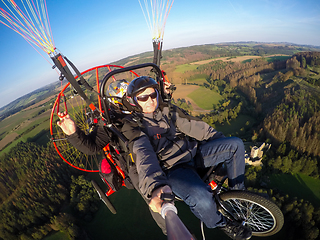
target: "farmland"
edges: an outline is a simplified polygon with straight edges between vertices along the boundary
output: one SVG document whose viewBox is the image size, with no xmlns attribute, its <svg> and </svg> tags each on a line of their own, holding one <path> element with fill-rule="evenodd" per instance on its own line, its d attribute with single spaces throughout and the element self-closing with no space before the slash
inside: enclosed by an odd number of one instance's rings
<svg viewBox="0 0 320 240">
<path fill-rule="evenodd" d="M 0 133 L 1 137 L 0 144 L 1 154 L 7 152 L 20 141 L 26 142 L 28 141 L 44 130 L 49 130 L 49 120 L 51 109 L 39 104 L 39 105 L 28 108 L 6 118 L 0 122 Z M 45 144 L 49 141 L 48 137 L 47 140 L 40 143 Z M 46 100 L 51 102 L 52 96 Z"/>
</svg>

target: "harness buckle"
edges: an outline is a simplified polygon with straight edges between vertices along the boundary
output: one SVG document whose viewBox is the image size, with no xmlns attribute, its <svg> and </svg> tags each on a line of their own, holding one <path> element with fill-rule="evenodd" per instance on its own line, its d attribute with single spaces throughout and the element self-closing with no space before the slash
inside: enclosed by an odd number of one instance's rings
<svg viewBox="0 0 320 240">
<path fill-rule="evenodd" d="M 154 137 L 154 139 L 161 139 L 161 134 L 155 134 Z"/>
</svg>

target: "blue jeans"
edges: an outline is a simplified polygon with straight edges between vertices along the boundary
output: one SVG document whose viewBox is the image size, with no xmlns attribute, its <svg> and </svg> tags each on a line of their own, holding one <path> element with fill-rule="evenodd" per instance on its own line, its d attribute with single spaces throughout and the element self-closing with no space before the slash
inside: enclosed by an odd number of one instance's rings
<svg viewBox="0 0 320 240">
<path fill-rule="evenodd" d="M 192 168 L 183 166 L 168 171 L 167 176 L 171 185 L 172 191 L 188 205 L 195 216 L 205 223 L 208 228 L 214 228 L 225 224 L 222 215 L 217 211 L 217 207 L 212 194 L 210 187 L 202 181 L 196 171 Z M 244 189 L 244 175 L 245 167 L 244 154 L 245 152 L 243 143 L 241 139 L 234 137 L 230 137 L 228 138 L 222 138 L 209 141 L 199 146 L 196 158 L 201 160 L 204 167 L 216 166 L 220 163 L 224 162 L 227 168 L 227 172 L 229 180 L 229 186 L 233 189 Z"/>
</svg>

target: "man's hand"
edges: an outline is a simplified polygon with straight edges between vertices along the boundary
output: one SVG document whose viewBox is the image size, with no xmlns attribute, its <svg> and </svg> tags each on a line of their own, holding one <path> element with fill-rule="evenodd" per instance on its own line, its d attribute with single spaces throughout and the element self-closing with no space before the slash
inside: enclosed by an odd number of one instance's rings
<svg viewBox="0 0 320 240">
<path fill-rule="evenodd" d="M 160 199 L 161 193 L 172 193 L 172 192 L 171 188 L 167 185 L 166 186 L 160 187 L 153 191 L 150 203 L 149 202 L 149 207 L 150 207 L 152 211 L 157 212 L 161 214 L 161 211 L 163 200 Z"/>
<path fill-rule="evenodd" d="M 57 114 L 60 120 L 60 121 L 57 122 L 57 124 L 63 131 L 66 135 L 70 135 L 76 132 L 76 125 L 74 121 L 70 118 L 69 114 L 58 112 Z"/>
<path fill-rule="evenodd" d="M 164 90 L 166 94 L 170 94 L 170 89 L 171 83 L 169 82 L 165 82 L 164 80 Z"/>
</svg>

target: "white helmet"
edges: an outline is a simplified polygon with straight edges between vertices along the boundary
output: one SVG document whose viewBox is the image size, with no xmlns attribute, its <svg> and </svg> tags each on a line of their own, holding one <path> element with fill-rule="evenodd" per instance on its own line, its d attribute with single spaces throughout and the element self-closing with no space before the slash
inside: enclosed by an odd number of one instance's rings
<svg viewBox="0 0 320 240">
<path fill-rule="evenodd" d="M 108 100 L 112 103 L 117 107 L 121 109 L 123 108 L 122 98 L 127 91 L 127 90 L 129 83 L 129 82 L 124 79 L 120 79 L 122 80 L 116 80 L 111 83 L 108 87 L 107 92 Z"/>
</svg>

